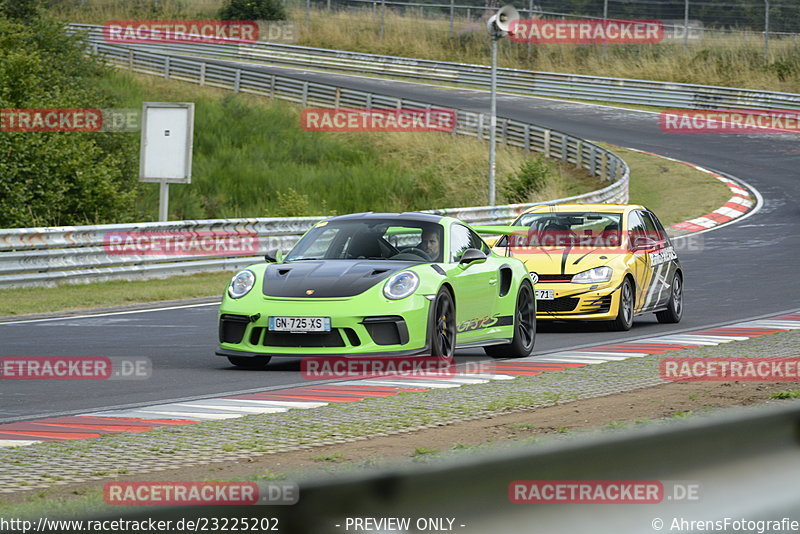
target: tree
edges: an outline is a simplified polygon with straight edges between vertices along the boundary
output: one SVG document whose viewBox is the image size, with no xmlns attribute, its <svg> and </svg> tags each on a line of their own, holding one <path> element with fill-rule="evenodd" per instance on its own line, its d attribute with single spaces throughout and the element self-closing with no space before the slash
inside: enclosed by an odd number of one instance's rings
<svg viewBox="0 0 800 534">
<path fill-rule="evenodd" d="M 219 15 L 222 20 L 285 20 L 287 17 L 284 7 L 280 0 L 227 0 L 226 4 L 221 8 Z"/>
</svg>

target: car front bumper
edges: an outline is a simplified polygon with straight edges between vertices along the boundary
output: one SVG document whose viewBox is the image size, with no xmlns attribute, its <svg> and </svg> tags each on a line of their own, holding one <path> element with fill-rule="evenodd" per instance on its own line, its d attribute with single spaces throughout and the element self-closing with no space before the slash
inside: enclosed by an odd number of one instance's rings
<svg viewBox="0 0 800 534">
<path fill-rule="evenodd" d="M 415 295 L 396 301 L 385 299 L 381 301 L 359 302 L 366 299 L 361 295 L 351 299 L 278 299 L 262 298 L 255 307 L 251 299 L 246 307 L 231 299 L 225 299 L 219 312 L 219 334 L 220 344 L 216 354 L 229 357 L 266 356 L 343 356 L 348 355 L 371 356 L 403 356 L 421 354 L 429 350 L 428 335 L 429 315 L 432 309 L 431 301 L 423 295 Z M 331 332 L 319 333 L 294 333 L 269 331 L 269 316 L 312 317 L 330 317 Z"/>
<path fill-rule="evenodd" d="M 611 282 L 595 286 L 590 284 L 556 283 L 538 282 L 535 290 L 552 289 L 555 298 L 551 300 L 537 299 L 537 320 L 607 320 L 616 318 L 619 306 L 620 284 Z"/>
</svg>

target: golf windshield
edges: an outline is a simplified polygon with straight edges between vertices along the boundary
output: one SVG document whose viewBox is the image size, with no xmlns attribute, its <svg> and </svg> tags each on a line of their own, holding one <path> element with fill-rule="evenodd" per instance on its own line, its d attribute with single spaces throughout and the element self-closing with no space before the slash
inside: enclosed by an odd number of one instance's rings
<svg viewBox="0 0 800 534">
<path fill-rule="evenodd" d="M 605 213 L 595 212 L 573 213 L 542 212 L 526 214 L 514 222 L 514 226 L 528 227 L 527 235 L 510 236 L 510 246 L 544 247 L 553 246 L 557 247 L 566 246 L 620 246 L 622 213 Z"/>
<path fill-rule="evenodd" d="M 442 255 L 443 228 L 435 223 L 412 220 L 394 219 L 364 219 L 326 222 L 321 223 L 311 230 L 300 240 L 286 257 L 285 261 L 314 260 L 379 259 L 421 262 L 439 262 Z"/>
</svg>

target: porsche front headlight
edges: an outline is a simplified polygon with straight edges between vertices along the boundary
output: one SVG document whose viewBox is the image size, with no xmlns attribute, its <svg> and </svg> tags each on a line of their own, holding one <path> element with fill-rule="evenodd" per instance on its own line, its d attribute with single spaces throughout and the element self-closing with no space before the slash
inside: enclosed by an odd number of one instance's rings
<svg viewBox="0 0 800 534">
<path fill-rule="evenodd" d="M 252 289 L 255 283 L 256 277 L 252 271 L 248 270 L 243 270 L 236 274 L 231 281 L 228 287 L 228 294 L 231 298 L 238 299 L 248 294 Z"/>
<path fill-rule="evenodd" d="M 398 300 L 409 296 L 416 290 L 419 285 L 419 278 L 417 274 L 411 271 L 403 271 L 394 275 L 388 279 L 384 286 L 383 292 L 386 297 L 393 300 Z"/>
<path fill-rule="evenodd" d="M 587 284 L 609 282 L 613 273 L 613 269 L 607 266 L 602 266 L 579 273 L 573 276 L 571 281 L 574 283 L 583 283 Z"/>
</svg>

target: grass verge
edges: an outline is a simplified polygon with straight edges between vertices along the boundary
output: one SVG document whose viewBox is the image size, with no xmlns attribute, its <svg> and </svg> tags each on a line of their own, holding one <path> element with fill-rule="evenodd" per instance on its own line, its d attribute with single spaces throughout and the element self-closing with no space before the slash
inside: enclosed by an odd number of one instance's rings
<svg viewBox="0 0 800 534">
<path fill-rule="evenodd" d="M 685 50 L 682 41 L 665 42 L 653 44 L 609 44 L 604 55 L 602 45 L 538 44 L 513 43 L 506 39 L 499 42 L 499 66 L 544 71 L 739 87 L 786 92 L 800 92 L 800 43 L 791 37 L 771 39 L 769 59 L 764 57 L 762 35 L 754 32 L 742 32 L 721 35 L 708 31 L 702 40 L 694 41 Z M 312 8 L 309 24 L 305 25 L 305 8 L 303 3 L 293 2 L 288 12 L 298 31 L 298 45 L 419 58 L 486 64 L 490 53 L 484 20 L 477 18 L 481 10 L 475 10 L 472 18 L 456 17 L 455 36 L 450 38 L 449 22 L 441 10 L 431 9 L 421 14 L 417 11 L 400 14 L 387 7 L 383 39 L 380 33 L 380 7 L 375 12 L 372 5 L 362 10 L 334 11 Z M 51 8 L 52 13 L 63 20 L 97 24 L 116 19 L 213 19 L 223 0 L 196 0 L 190 3 L 179 0 L 162 0 L 158 2 L 130 2 L 123 0 L 86 0 L 79 3 L 59 4 Z"/>
<path fill-rule="evenodd" d="M 139 108 L 142 101 L 194 101 L 196 110 L 192 184 L 170 188 L 170 217 L 177 220 L 240 217 L 271 217 L 347 213 L 365 211 L 396 211 L 482 205 L 487 203 L 486 144 L 474 138 L 438 133 L 320 133 L 303 131 L 300 126 L 300 106 L 214 89 L 121 72 L 117 72 L 99 82 L 105 90 L 115 95 L 124 107 Z M 522 200 L 533 201 L 563 197 L 603 187 L 602 182 L 568 165 L 548 160 L 544 184 Z M 505 196 L 506 184 L 520 175 L 524 164 L 536 157 L 521 149 L 499 146 L 497 178 L 498 202 L 519 201 Z M 144 220 L 154 219 L 159 187 L 148 184 L 139 184 L 138 210 Z"/>
<path fill-rule="evenodd" d="M 630 203 L 645 205 L 657 214 L 662 223 L 666 226 L 704 215 L 720 207 L 732 196 L 728 187 L 711 176 L 685 164 L 639 152 L 601 143 L 596 144 L 611 149 L 628 163 L 631 169 L 630 192 Z"/>
<path fill-rule="evenodd" d="M 221 295 L 232 274 L 228 272 L 215 272 L 171 277 L 164 279 L 133 281 L 112 281 L 87 284 L 66 284 L 53 287 L 39 287 L 23 289 L 0 289 L 0 317 L 9 316 L 132 304 Z"/>
</svg>

